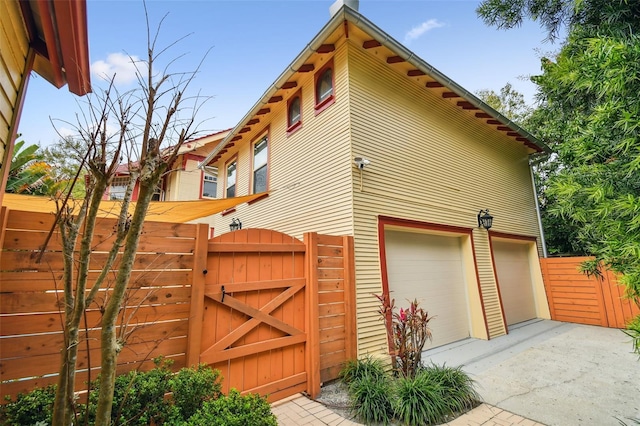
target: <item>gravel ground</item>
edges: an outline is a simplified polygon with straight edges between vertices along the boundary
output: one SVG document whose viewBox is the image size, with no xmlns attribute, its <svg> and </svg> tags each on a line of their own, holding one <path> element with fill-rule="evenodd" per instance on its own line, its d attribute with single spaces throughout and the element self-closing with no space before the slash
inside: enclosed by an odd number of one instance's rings
<svg viewBox="0 0 640 426">
<path fill-rule="evenodd" d="M 334 380 L 334 381 L 324 385 L 321 389 L 321 394 L 316 400 L 337 414 L 345 418 L 355 421 L 354 417 L 349 408 L 349 401 L 346 387 L 338 380 Z"/>
</svg>

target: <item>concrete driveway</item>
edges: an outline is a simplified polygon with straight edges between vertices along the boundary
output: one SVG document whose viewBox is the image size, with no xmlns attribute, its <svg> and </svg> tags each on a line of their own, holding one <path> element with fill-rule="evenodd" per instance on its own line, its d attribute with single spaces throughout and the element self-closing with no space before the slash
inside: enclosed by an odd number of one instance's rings
<svg viewBox="0 0 640 426">
<path fill-rule="evenodd" d="M 454 366 L 462 365 L 478 384 L 478 389 L 484 401 L 495 406 L 548 425 L 634 425 L 640 422 L 640 360 L 631 351 L 630 339 L 621 330 L 544 320 L 533 320 L 510 327 L 510 334 L 489 341 L 468 339 L 428 351 L 423 354 L 423 361 Z"/>
</svg>

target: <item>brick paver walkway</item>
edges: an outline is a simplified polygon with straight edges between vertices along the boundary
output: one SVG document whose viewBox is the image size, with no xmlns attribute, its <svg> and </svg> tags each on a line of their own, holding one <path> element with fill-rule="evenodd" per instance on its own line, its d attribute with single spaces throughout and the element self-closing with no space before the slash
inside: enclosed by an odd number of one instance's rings
<svg viewBox="0 0 640 426">
<path fill-rule="evenodd" d="M 323 405 L 307 398 L 302 395 L 297 395 L 288 399 L 276 402 L 272 407 L 272 411 L 277 417 L 279 426 L 323 426 L 327 425 L 334 426 L 338 425 L 342 426 L 361 425 L 344 418 L 335 413 Z M 473 410 L 446 424 L 452 426 L 544 426 L 544 425 L 490 405 L 482 404 Z"/>
</svg>

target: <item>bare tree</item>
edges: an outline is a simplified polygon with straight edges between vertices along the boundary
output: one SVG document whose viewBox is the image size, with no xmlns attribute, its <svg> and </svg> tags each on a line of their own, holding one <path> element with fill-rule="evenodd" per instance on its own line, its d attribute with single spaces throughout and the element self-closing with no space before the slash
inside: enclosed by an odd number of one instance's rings
<svg viewBox="0 0 640 426">
<path fill-rule="evenodd" d="M 86 110 L 79 118 L 75 127 L 86 146 L 84 161 L 90 173 L 90 178 L 85 199 L 75 207 L 68 196 L 59 198 L 58 225 L 63 243 L 64 265 L 64 322 L 65 346 L 62 351 L 59 379 L 53 414 L 53 424 L 67 426 L 73 422 L 74 386 L 80 334 L 80 324 L 86 309 L 92 303 L 108 275 L 115 274 L 115 278 L 106 296 L 101 323 L 101 381 L 95 425 L 110 425 L 117 358 L 125 342 L 123 335 L 117 333 L 117 319 L 127 292 L 137 249 L 146 213 L 155 190 L 162 176 L 177 157 L 179 149 L 184 142 L 195 135 L 194 116 L 207 99 L 200 96 L 186 97 L 185 93 L 191 84 L 202 63 L 191 73 L 171 73 L 167 67 L 157 73 L 155 68 L 158 58 L 176 43 L 158 51 L 156 46 L 162 21 L 152 37 L 147 12 L 148 57 L 136 63 L 138 89 L 120 94 L 113 84 L 113 77 L 107 89 L 89 98 Z M 92 252 L 91 245 L 103 195 L 114 178 L 117 167 L 125 158 L 129 165 L 130 181 L 120 206 L 118 223 L 113 244 L 95 281 L 89 280 L 89 268 Z M 129 210 L 135 181 L 139 184 L 138 198 L 131 214 Z"/>
</svg>

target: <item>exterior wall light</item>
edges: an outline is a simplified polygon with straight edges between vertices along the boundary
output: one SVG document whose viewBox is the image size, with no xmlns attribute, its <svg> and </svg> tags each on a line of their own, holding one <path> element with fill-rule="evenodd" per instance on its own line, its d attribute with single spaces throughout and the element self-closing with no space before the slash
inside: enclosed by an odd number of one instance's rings
<svg viewBox="0 0 640 426">
<path fill-rule="evenodd" d="M 242 223 L 240 220 L 240 219 L 233 218 L 232 221 L 229 226 L 231 231 L 241 230 L 242 228 Z"/>
<path fill-rule="evenodd" d="M 492 226 L 493 218 L 494 217 L 489 214 L 489 209 L 483 209 L 485 210 L 480 210 L 477 216 L 478 222 L 478 227 L 483 227 L 487 230 L 489 230 Z"/>
</svg>

